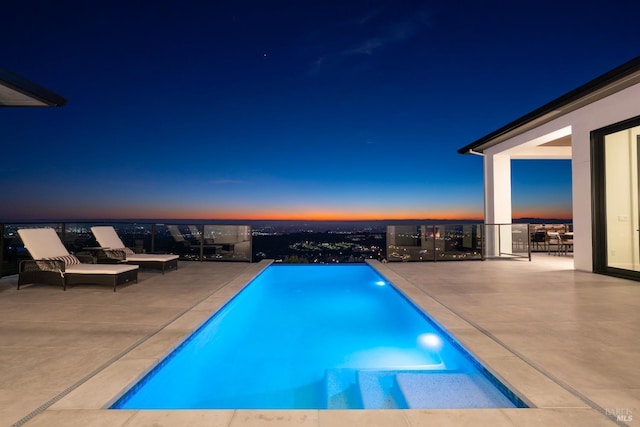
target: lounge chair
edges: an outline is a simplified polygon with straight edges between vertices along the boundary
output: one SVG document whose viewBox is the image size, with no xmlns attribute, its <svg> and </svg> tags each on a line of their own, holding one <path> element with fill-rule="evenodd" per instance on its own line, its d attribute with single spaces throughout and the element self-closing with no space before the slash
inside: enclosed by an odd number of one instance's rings
<svg viewBox="0 0 640 427">
<path fill-rule="evenodd" d="M 124 262 L 137 265 L 143 268 L 159 269 L 164 274 L 165 270 L 172 268 L 177 269 L 179 256 L 171 254 L 139 254 L 126 247 L 112 226 L 96 226 L 90 228 L 100 246 L 107 249 L 104 253 L 108 256 L 105 258 L 99 258 L 99 262 L 107 262 L 111 259 L 115 262 Z M 114 258 L 111 256 L 117 254 Z"/>
<path fill-rule="evenodd" d="M 129 282 L 137 282 L 138 266 L 126 265 L 106 265 L 81 263 L 79 258 L 69 253 L 62 243 L 55 230 L 51 228 L 36 228 L 32 229 L 19 229 L 18 233 L 25 247 L 29 252 L 33 259 L 20 262 L 17 290 L 21 285 L 33 283 L 44 283 L 60 285 L 66 290 L 67 285 L 80 284 L 101 284 L 112 285 L 115 293 L 116 286 Z"/>
<path fill-rule="evenodd" d="M 552 250 L 552 247 L 555 247 L 555 251 L 554 255 L 559 255 L 562 251 L 562 239 L 560 233 L 557 231 L 547 231 L 547 240 L 548 254 L 551 254 Z"/>
</svg>

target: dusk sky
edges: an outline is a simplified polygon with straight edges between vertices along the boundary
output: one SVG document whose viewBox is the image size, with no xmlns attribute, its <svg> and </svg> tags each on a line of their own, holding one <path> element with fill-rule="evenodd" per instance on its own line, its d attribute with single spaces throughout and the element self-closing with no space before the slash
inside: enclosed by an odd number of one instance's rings
<svg viewBox="0 0 640 427">
<path fill-rule="evenodd" d="M 640 1 L 624 1 L 382 1 L 19 1 L 3 3 L 0 19 L 0 65 L 69 99 L 62 108 L 0 108 L 0 220 L 123 218 L 242 219 L 481 219 L 483 215 L 482 158 L 457 154 L 457 150 L 640 54 Z M 571 169 L 569 161 L 513 161 L 513 217 L 571 218 Z"/>
</svg>

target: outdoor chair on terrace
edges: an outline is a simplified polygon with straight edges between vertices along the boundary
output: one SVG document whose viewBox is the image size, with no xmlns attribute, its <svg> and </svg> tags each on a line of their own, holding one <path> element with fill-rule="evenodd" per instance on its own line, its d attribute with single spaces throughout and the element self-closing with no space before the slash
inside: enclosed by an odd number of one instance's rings
<svg viewBox="0 0 640 427">
<path fill-rule="evenodd" d="M 548 254 L 551 254 L 553 248 L 555 248 L 555 255 L 561 254 L 562 246 L 562 240 L 559 232 L 555 231 L 547 231 L 547 240 Z"/>
<path fill-rule="evenodd" d="M 81 263 L 80 258 L 69 253 L 53 228 L 37 228 L 35 229 L 21 229 L 17 232 L 33 259 L 20 262 L 17 290 L 22 284 L 43 283 L 61 285 L 65 291 L 67 285 L 80 284 L 101 284 L 112 285 L 115 293 L 116 286 L 129 282 L 137 282 L 138 266 L 126 265 L 105 265 Z M 86 260 L 93 262 L 93 257 L 89 256 Z"/>
<path fill-rule="evenodd" d="M 177 269 L 179 255 L 167 254 L 139 254 L 126 247 L 112 226 L 97 226 L 95 227 L 90 227 L 99 245 L 104 249 L 98 255 L 98 263 L 113 263 L 124 262 L 137 265 L 143 268 L 159 269 L 164 274 L 165 270 L 172 268 Z"/>
<path fill-rule="evenodd" d="M 562 247 L 561 245 L 561 252 L 565 255 L 567 255 L 570 249 L 573 250 L 573 232 L 568 232 L 560 235 Z"/>
<path fill-rule="evenodd" d="M 543 230 L 539 230 L 537 229 L 532 232 L 531 237 L 532 250 L 546 250 L 546 243 L 547 241 L 546 236 L 546 232 Z"/>
</svg>

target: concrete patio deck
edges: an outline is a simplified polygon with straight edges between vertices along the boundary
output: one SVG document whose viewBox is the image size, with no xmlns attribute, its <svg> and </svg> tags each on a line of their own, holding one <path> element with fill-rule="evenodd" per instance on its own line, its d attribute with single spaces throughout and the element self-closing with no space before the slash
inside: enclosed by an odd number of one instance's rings
<svg viewBox="0 0 640 427">
<path fill-rule="evenodd" d="M 117 396 L 237 292 L 267 264 L 181 262 L 179 270 L 162 275 L 154 272 L 141 271 L 138 283 L 120 287 L 116 293 L 106 286 L 76 286 L 67 290 L 45 285 L 31 285 L 15 291 L 16 277 L 0 278 L 0 425 L 53 426 L 350 426 L 489 425 L 493 426 L 610 425 L 633 425 L 640 415 L 640 283 L 572 270 L 570 258 L 536 254 L 533 260 L 371 264 L 444 327 L 500 379 L 533 406 L 529 409 L 433 410 L 319 410 L 113 411 L 105 409 Z"/>
</svg>

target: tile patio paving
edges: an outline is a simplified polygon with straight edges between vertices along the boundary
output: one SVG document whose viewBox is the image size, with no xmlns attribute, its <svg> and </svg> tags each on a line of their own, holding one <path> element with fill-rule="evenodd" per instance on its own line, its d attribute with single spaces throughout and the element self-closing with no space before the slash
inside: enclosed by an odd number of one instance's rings
<svg viewBox="0 0 640 427">
<path fill-rule="evenodd" d="M 76 286 L 65 291 L 48 285 L 31 285 L 15 291 L 15 277 L 0 278 L 0 425 L 53 426 L 186 426 L 306 426 L 416 426 L 431 423 L 438 425 L 582 425 L 587 426 L 616 425 L 606 413 L 629 415 L 635 421 L 640 413 L 640 283 L 571 270 L 571 258 L 536 254 L 533 260 L 371 264 L 447 329 L 497 376 L 536 407 L 531 409 L 330 411 L 324 410 L 266 411 L 109 411 L 102 408 L 214 312 L 266 266 L 264 262 L 258 264 L 181 262 L 179 270 L 162 275 L 151 271 L 141 271 L 138 283 L 121 287 L 115 293 L 106 286 Z"/>
</svg>

